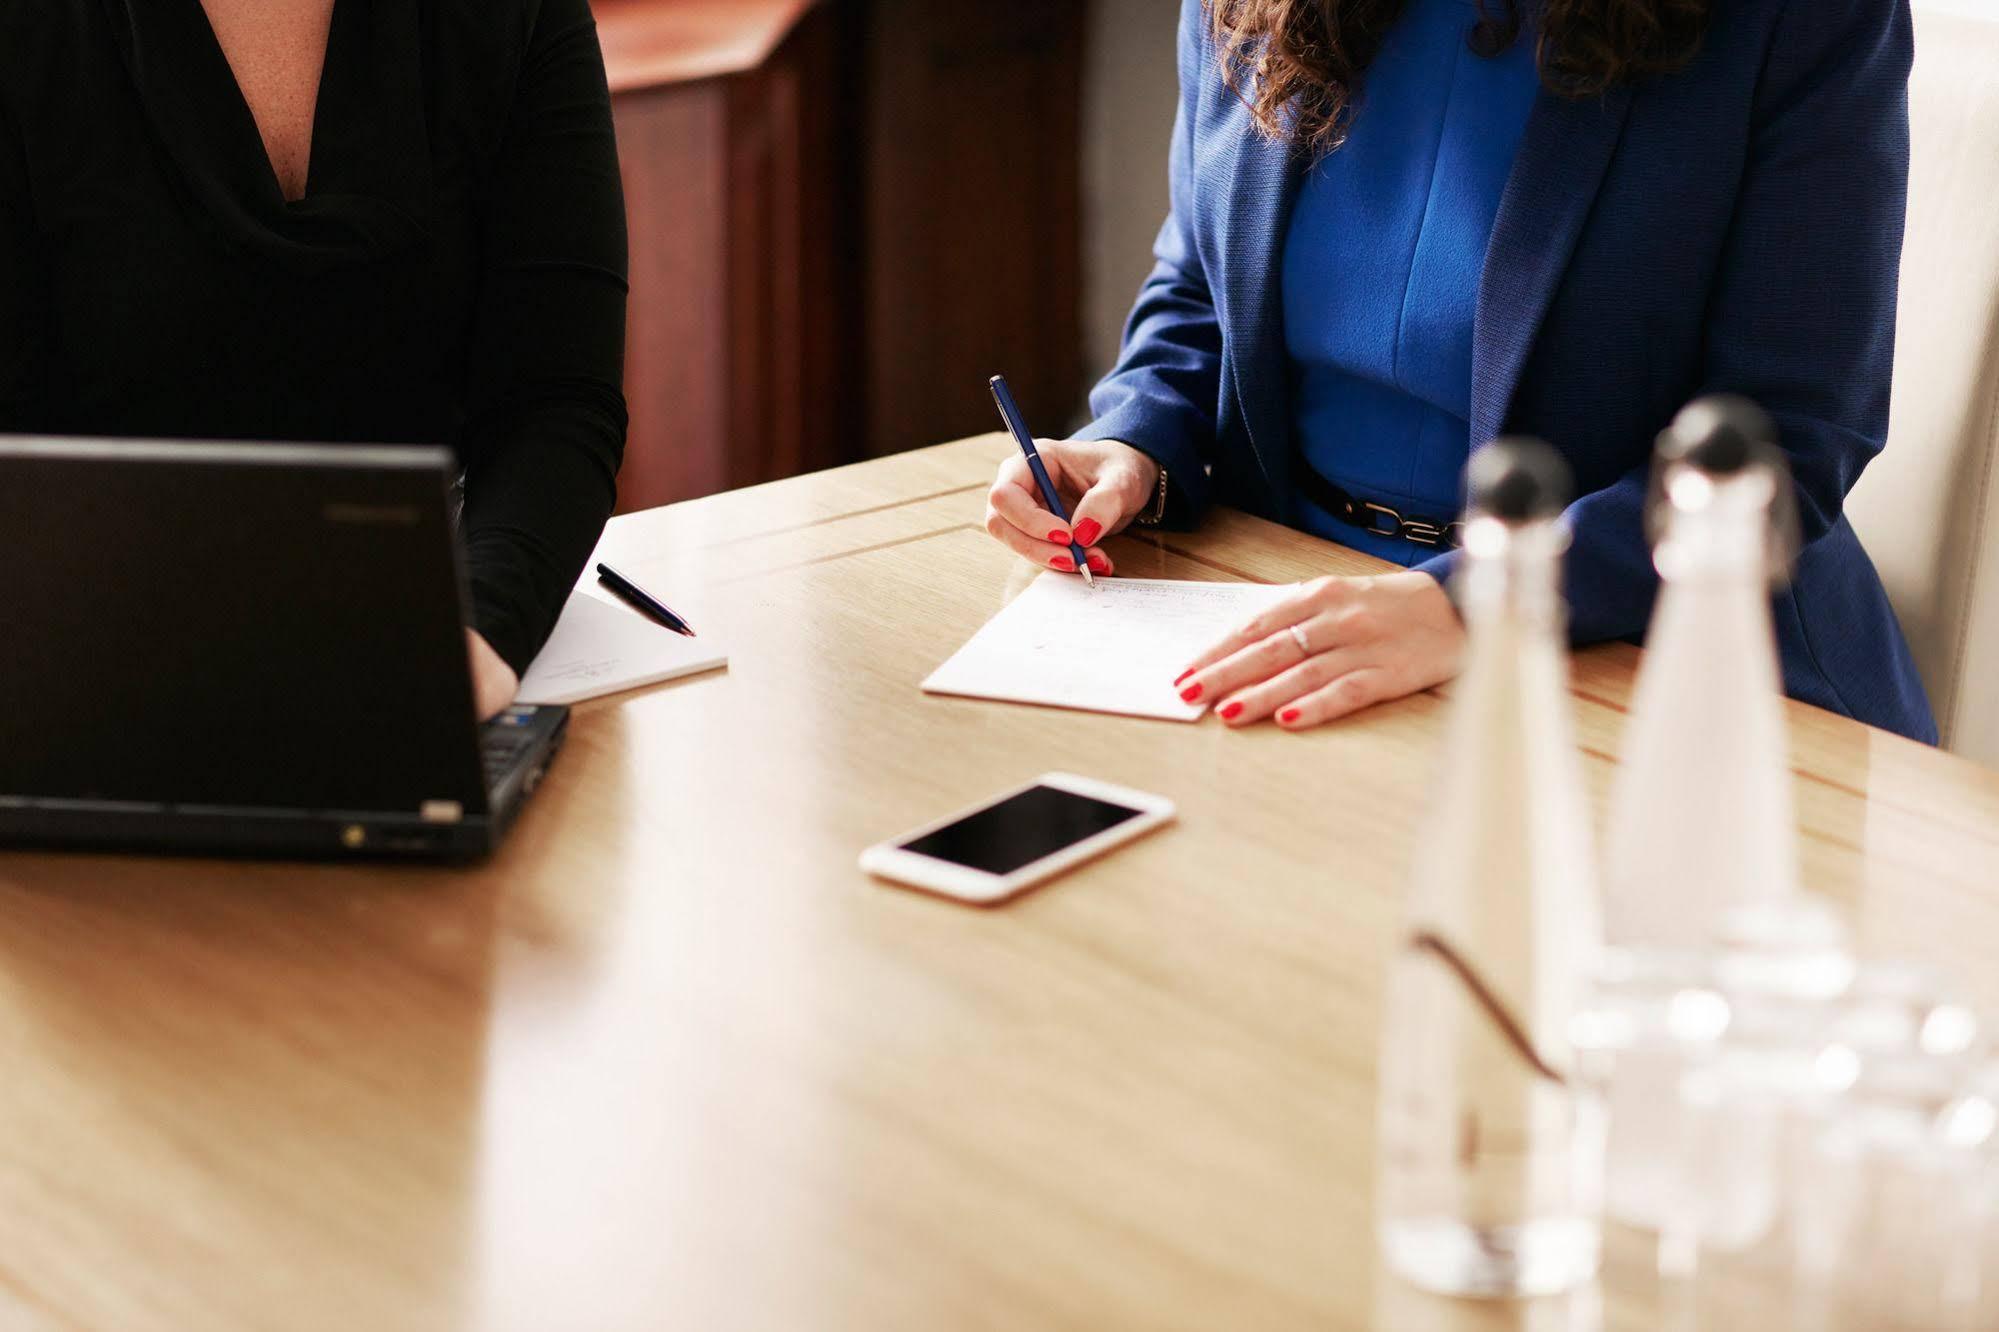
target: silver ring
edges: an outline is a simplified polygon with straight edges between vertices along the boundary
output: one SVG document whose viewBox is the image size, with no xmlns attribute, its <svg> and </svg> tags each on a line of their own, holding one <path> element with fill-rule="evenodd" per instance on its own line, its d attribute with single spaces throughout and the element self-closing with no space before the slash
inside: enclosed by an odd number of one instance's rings
<svg viewBox="0 0 1999 1332">
<path fill-rule="evenodd" d="M 1287 627 L 1289 634 L 1298 647 L 1303 657 L 1308 658 L 1313 655 L 1306 634 L 1301 625 L 1295 623 Z"/>
</svg>

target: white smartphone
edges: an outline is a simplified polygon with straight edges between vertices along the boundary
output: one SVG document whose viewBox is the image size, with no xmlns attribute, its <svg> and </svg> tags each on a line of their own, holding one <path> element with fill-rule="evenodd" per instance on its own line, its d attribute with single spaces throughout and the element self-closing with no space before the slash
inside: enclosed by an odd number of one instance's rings
<svg viewBox="0 0 1999 1332">
<path fill-rule="evenodd" d="M 860 868 L 879 877 L 977 904 L 995 904 L 1172 821 L 1177 811 L 1169 799 L 1070 774 L 1052 772 L 986 803 L 867 849 L 860 858 Z"/>
</svg>

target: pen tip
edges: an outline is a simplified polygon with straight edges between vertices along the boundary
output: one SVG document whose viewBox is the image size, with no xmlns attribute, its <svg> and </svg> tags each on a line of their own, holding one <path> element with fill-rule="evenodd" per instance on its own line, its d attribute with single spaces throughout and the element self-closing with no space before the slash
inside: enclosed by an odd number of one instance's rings
<svg viewBox="0 0 1999 1332">
<path fill-rule="evenodd" d="M 1094 589 L 1095 584 L 1091 570 L 1086 564 L 1080 570 L 1087 587 Z"/>
</svg>

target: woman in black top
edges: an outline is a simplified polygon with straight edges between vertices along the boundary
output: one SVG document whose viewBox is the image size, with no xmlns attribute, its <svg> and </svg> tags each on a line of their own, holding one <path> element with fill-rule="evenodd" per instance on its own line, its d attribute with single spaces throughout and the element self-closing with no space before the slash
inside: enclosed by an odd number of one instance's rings
<svg viewBox="0 0 1999 1332">
<path fill-rule="evenodd" d="M 0 0 L 0 432 L 453 444 L 466 470 L 465 535 L 474 611 L 468 635 L 482 713 L 502 708 L 548 634 L 612 507 L 627 421 L 621 383 L 627 254 L 622 197 L 603 63 L 586 0 Z"/>
</svg>

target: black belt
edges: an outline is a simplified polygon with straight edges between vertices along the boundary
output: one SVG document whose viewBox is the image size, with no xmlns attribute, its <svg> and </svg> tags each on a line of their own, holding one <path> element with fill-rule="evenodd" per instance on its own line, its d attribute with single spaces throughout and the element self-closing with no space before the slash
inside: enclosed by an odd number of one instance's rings
<svg viewBox="0 0 1999 1332">
<path fill-rule="evenodd" d="M 1415 515 L 1406 515 L 1387 505 L 1358 498 L 1314 469 L 1302 456 L 1293 455 L 1293 481 L 1309 500 L 1337 520 L 1380 537 L 1403 540 L 1427 547 L 1456 548 L 1461 544 L 1463 523 L 1458 520 L 1441 520 Z"/>
</svg>

